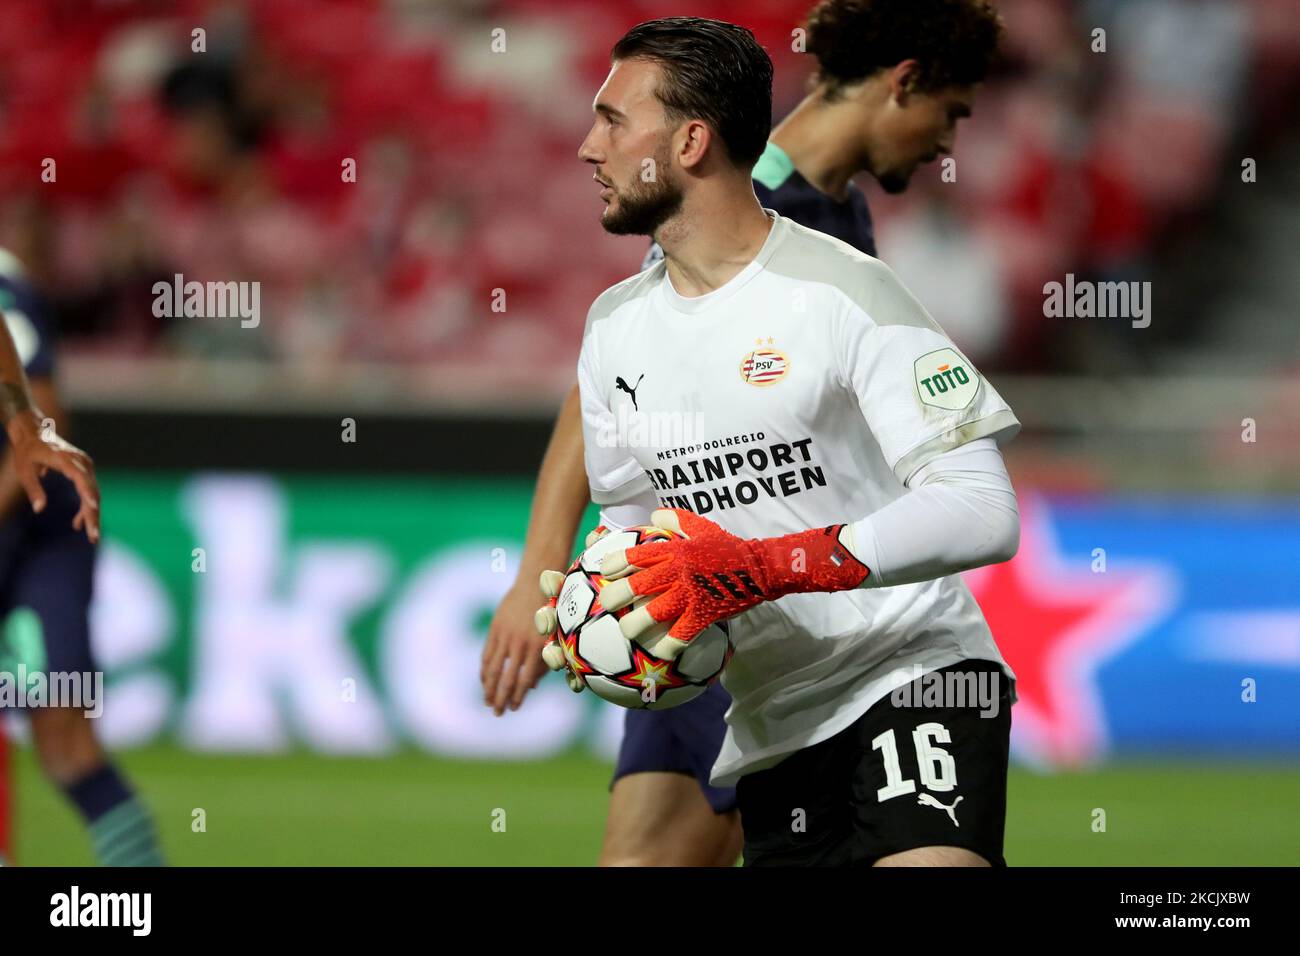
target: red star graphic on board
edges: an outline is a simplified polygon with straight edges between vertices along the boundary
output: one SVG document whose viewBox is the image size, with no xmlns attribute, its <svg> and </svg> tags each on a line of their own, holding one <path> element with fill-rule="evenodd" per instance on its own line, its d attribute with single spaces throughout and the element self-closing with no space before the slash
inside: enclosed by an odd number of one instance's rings
<svg viewBox="0 0 1300 956">
<path fill-rule="evenodd" d="M 1036 764 L 1077 765 L 1095 760 L 1105 752 L 1107 739 L 1104 716 L 1095 678 L 1097 667 L 1139 638 L 1174 604 L 1175 580 L 1161 567 L 1125 561 L 1098 541 L 1095 546 L 1106 551 L 1106 571 L 1093 571 L 1098 558 L 1065 561 L 1053 534 L 1048 507 L 1040 498 L 1020 496 L 1021 542 L 1017 556 L 1010 562 L 969 572 L 963 576 L 979 603 L 1002 654 L 1017 676 L 1017 701 L 1013 710 L 1012 744 L 1017 756 Z"/>
</svg>

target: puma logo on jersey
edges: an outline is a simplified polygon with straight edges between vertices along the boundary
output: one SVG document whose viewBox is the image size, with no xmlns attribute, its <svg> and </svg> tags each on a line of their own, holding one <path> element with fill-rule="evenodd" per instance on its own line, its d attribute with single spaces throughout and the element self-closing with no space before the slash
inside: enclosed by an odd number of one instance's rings
<svg viewBox="0 0 1300 956">
<path fill-rule="evenodd" d="M 951 805 L 946 805 L 940 802 L 928 793 L 919 793 L 917 801 L 919 805 L 939 808 L 945 810 L 956 827 L 960 826 L 955 815 L 955 809 L 958 803 L 962 801 L 963 797 L 959 795 Z"/>
<path fill-rule="evenodd" d="M 634 410 L 639 410 L 635 393 L 644 377 L 644 373 L 642 373 L 637 382 L 636 386 L 629 387 L 621 376 L 616 377 L 616 388 L 629 394 L 633 402 Z"/>
</svg>

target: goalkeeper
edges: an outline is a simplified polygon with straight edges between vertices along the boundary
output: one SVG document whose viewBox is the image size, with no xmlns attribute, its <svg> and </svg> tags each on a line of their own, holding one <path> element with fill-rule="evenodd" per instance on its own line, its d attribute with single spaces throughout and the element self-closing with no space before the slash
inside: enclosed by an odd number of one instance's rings
<svg viewBox="0 0 1300 956">
<path fill-rule="evenodd" d="M 608 528 L 654 521 L 691 537 L 608 555 L 605 606 L 639 605 L 620 622 L 627 635 L 672 658 L 708 623 L 730 617 L 736 652 L 722 680 L 733 699 L 711 784 L 736 786 L 747 865 L 1001 865 L 1013 676 L 958 571 L 1010 558 L 1018 543 L 1018 508 L 998 447 L 1020 427 L 1009 407 L 885 265 L 836 239 L 800 226 L 758 204 L 749 175 L 764 146 L 770 109 L 770 62 L 747 30 L 710 22 L 670 18 L 633 29 L 641 54 L 618 60 L 596 99 L 598 120 L 579 152 L 603 186 L 605 228 L 653 235 L 665 260 L 602 293 L 590 310 L 578 368 L 588 483 Z M 889 692 L 933 671 L 966 682 L 994 678 L 1003 691 L 992 713 L 948 699 L 897 707 Z M 797 481 L 769 473 L 749 455 L 735 477 L 700 467 L 707 459 L 756 435 L 801 449 Z M 634 442 L 618 429 L 647 415 L 703 419 L 704 434 L 677 442 Z M 621 204 L 636 184 L 646 155 L 654 158 L 662 202 L 631 217 Z M 685 37 L 697 47 L 705 34 L 720 45 L 734 70 L 678 69 Z M 654 508 L 669 501 L 708 501 L 710 515 Z M 656 95 L 670 89 L 667 123 Z M 553 625 L 549 608 L 537 615 L 542 631 Z M 750 373 L 761 356 L 767 371 L 758 380 Z M 556 575 L 542 576 L 553 597 Z"/>
</svg>

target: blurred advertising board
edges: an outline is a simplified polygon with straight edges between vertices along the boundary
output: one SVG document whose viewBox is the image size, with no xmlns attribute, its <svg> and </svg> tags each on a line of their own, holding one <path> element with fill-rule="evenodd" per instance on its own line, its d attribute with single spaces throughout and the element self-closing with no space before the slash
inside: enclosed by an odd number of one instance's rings
<svg viewBox="0 0 1300 956">
<path fill-rule="evenodd" d="M 495 604 L 513 582 L 531 486 L 518 478 L 311 477 L 229 472 L 104 473 L 105 539 L 98 565 L 91 631 L 109 691 L 100 729 L 111 746 L 136 746 L 168 735 L 197 750 L 273 752 L 301 746 L 324 752 L 376 753 L 411 745 L 439 754 L 504 759 L 541 757 L 577 746 L 610 755 L 617 743 L 623 713 L 588 694 L 575 696 L 557 679 L 545 677 L 520 711 L 497 719 L 481 702 L 479 654 Z M 1111 755 L 1300 756 L 1300 499 L 1039 496 L 1021 489 L 1022 549 L 1012 562 L 966 575 L 1019 679 L 1014 729 L 1017 759 L 1042 766 L 1085 764 Z"/>
</svg>

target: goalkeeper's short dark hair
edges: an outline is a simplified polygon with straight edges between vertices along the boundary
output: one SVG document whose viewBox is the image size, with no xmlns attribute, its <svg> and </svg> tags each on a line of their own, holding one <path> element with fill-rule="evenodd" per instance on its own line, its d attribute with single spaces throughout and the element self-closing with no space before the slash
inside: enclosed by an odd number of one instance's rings
<svg viewBox="0 0 1300 956">
<path fill-rule="evenodd" d="M 806 52 L 816 58 L 818 66 L 811 82 L 825 85 L 827 99 L 837 99 L 844 88 L 907 59 L 917 59 L 919 66 L 915 89 L 928 93 L 949 87 L 971 85 L 983 81 L 993 65 L 1003 30 L 1001 18 L 988 0 L 822 0 L 808 12 L 805 22 L 807 33 Z"/>
<path fill-rule="evenodd" d="M 632 28 L 612 47 L 611 61 L 642 58 L 660 63 L 664 77 L 656 93 L 671 122 L 697 118 L 706 122 L 720 138 L 728 156 L 735 166 L 751 170 L 765 149 L 771 126 L 773 66 L 770 58 L 749 29 L 723 21 L 693 17 L 671 17 L 644 22 Z"/>
</svg>

